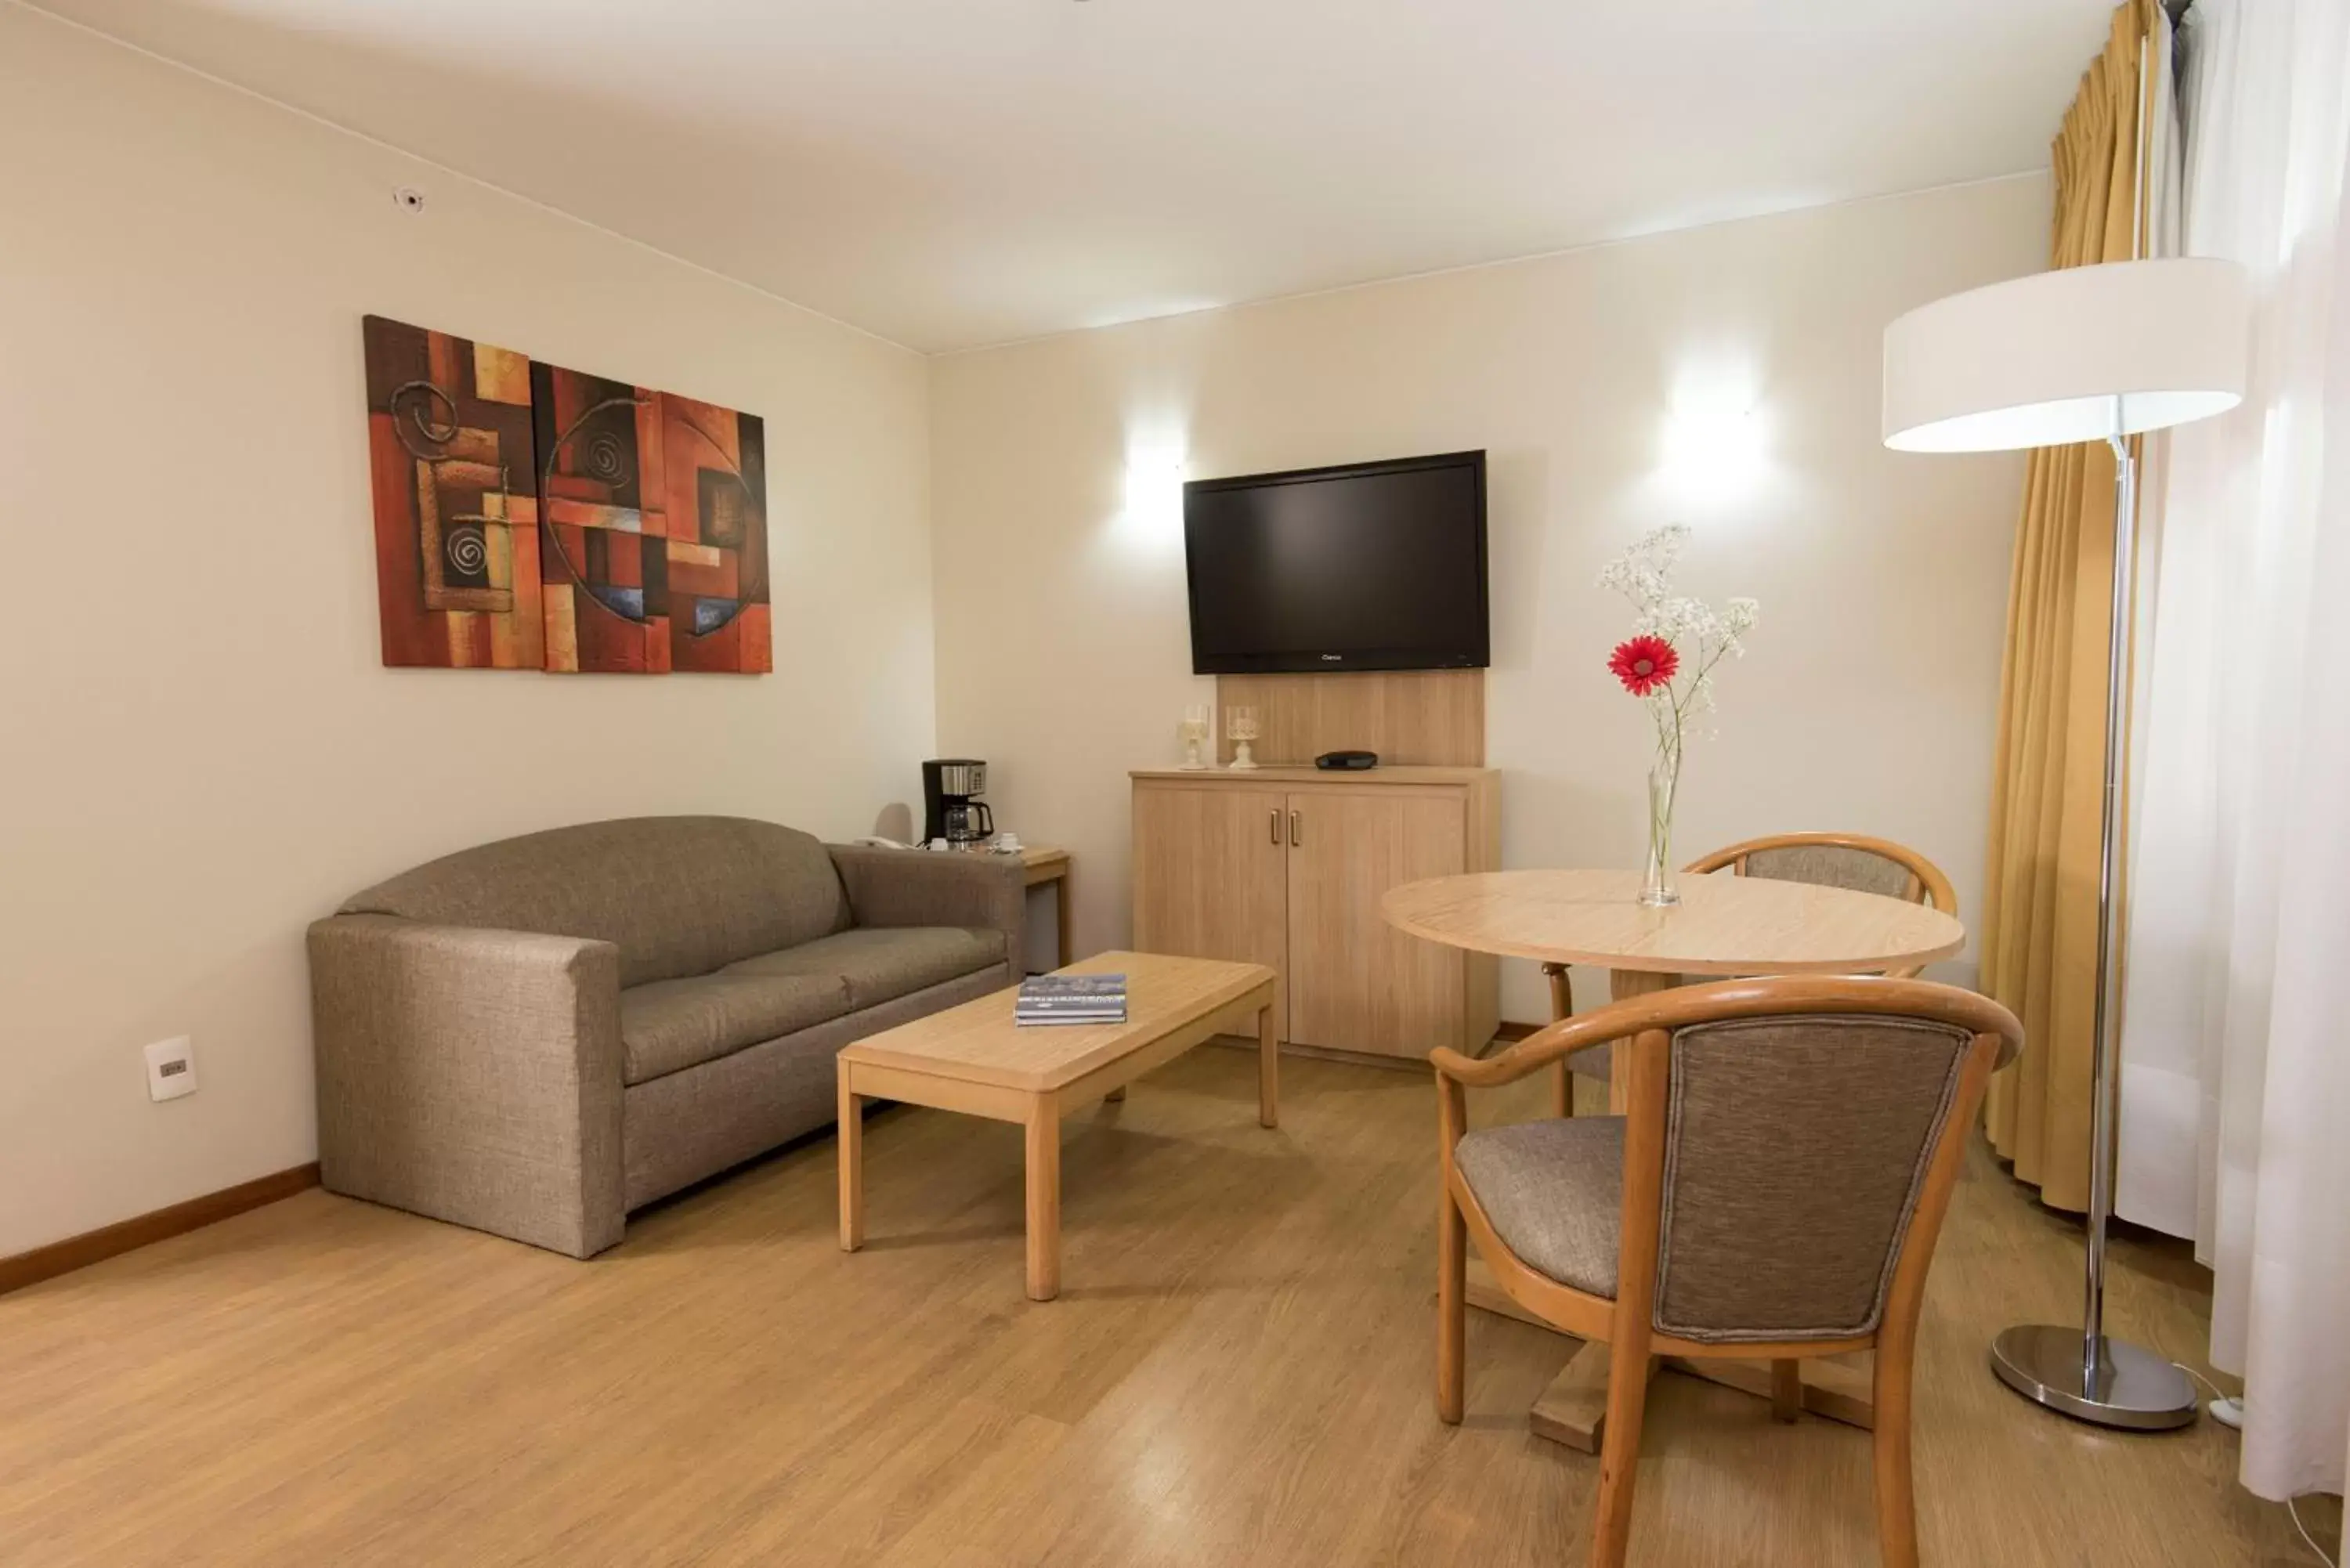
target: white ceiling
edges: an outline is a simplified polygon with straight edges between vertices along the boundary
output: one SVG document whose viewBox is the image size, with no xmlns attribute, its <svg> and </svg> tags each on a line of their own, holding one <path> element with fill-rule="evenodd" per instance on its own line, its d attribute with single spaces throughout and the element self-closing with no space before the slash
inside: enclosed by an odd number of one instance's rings
<svg viewBox="0 0 2350 1568">
<path fill-rule="evenodd" d="M 2102 42 L 2109 0 L 41 0 L 56 12 L 925 351 L 934 351 L 1525 254 L 1690 223 L 2036 169 L 2080 73 Z"/>
</svg>

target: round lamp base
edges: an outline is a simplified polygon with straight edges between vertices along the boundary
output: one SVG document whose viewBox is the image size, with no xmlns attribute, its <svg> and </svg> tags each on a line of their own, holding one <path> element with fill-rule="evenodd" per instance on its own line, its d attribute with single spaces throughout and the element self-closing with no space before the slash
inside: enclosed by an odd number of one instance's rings
<svg viewBox="0 0 2350 1568">
<path fill-rule="evenodd" d="M 2031 1325 L 2012 1327 L 1999 1334 L 1991 1350 L 1991 1367 L 2003 1383 L 2033 1402 L 2089 1423 L 2126 1429 L 2156 1430 L 2184 1427 L 2196 1420 L 2198 1392 L 2188 1374 L 2166 1359 L 2126 1341 L 2106 1337 L 2099 1374 L 2093 1387 L 2085 1379 L 2083 1331 L 2074 1327 Z"/>
</svg>

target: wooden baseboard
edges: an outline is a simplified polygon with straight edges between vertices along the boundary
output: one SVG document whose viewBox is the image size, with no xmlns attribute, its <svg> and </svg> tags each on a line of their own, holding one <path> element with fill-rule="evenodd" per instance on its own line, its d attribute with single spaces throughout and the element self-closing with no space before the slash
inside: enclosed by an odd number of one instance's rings
<svg viewBox="0 0 2350 1568">
<path fill-rule="evenodd" d="M 268 1175 L 0 1260 L 0 1294 L 19 1289 L 294 1195 L 319 1183 L 320 1168 L 316 1161 Z"/>
</svg>

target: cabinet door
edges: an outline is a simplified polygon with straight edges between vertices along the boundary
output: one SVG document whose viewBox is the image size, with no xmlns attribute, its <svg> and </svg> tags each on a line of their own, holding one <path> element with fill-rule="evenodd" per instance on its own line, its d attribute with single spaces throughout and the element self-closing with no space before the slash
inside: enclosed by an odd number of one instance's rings
<svg viewBox="0 0 2350 1568">
<path fill-rule="evenodd" d="M 1286 940 L 1285 796 L 1279 791 L 1137 781 L 1133 792 L 1134 947 L 1142 951 L 1256 962 L 1284 972 Z M 1274 1024 L 1285 1038 L 1285 984 L 1275 987 Z"/>
<path fill-rule="evenodd" d="M 1423 1057 L 1438 1044 L 1461 1049 L 1465 1003 L 1463 963 L 1459 951 L 1396 931 L 1379 915 L 1379 898 L 1395 885 L 1465 870 L 1466 804 L 1459 792 L 1390 788 L 1353 790 L 1335 788 L 1294 792 L 1289 800 L 1295 828 L 1289 859 L 1290 1035 L 1298 1043 L 1357 1052 Z"/>
</svg>

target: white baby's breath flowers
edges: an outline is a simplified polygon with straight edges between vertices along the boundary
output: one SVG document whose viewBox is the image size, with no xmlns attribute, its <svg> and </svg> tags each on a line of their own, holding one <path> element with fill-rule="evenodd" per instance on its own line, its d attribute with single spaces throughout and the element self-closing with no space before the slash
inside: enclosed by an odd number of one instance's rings
<svg viewBox="0 0 2350 1568">
<path fill-rule="evenodd" d="M 1607 566 L 1599 576 L 1598 586 L 1617 591 L 1631 601 L 1642 620 L 1656 615 L 1667 596 L 1667 584 L 1673 566 L 1690 532 L 1684 524 L 1670 524 L 1653 530 Z M 1642 625 L 1642 632 L 1656 628 Z"/>
<path fill-rule="evenodd" d="M 1618 649 L 1626 662 L 1615 667 L 1648 683 L 1643 696 L 1656 730 L 1656 753 L 1649 774 L 1649 823 L 1642 903 L 1664 907 L 1678 901 L 1670 885 L 1670 836 L 1684 741 L 1690 721 L 1712 709 L 1713 670 L 1723 658 L 1743 656 L 1743 638 L 1759 620 L 1759 602 L 1752 597 L 1732 597 L 1718 611 L 1703 600 L 1670 593 L 1670 576 L 1690 531 L 1684 525 L 1671 524 L 1650 531 L 1604 568 L 1597 584 L 1622 595 L 1634 607 L 1634 637 L 1661 639 L 1672 647 L 1671 661 L 1643 649 Z M 1670 663 L 1670 678 L 1658 681 L 1652 672 Z"/>
<path fill-rule="evenodd" d="M 1601 570 L 1597 586 L 1622 595 L 1634 607 L 1633 634 L 1659 636 L 1672 645 L 1680 662 L 1674 680 L 1658 685 L 1646 698 L 1659 724 L 1659 747 L 1677 763 L 1684 724 L 1712 707 L 1712 669 L 1721 659 L 1743 657 L 1743 637 L 1759 623 L 1759 600 L 1747 597 L 1731 597 L 1719 611 L 1702 599 L 1670 593 L 1670 576 L 1691 533 L 1685 524 L 1673 524 L 1651 530 Z"/>
</svg>

